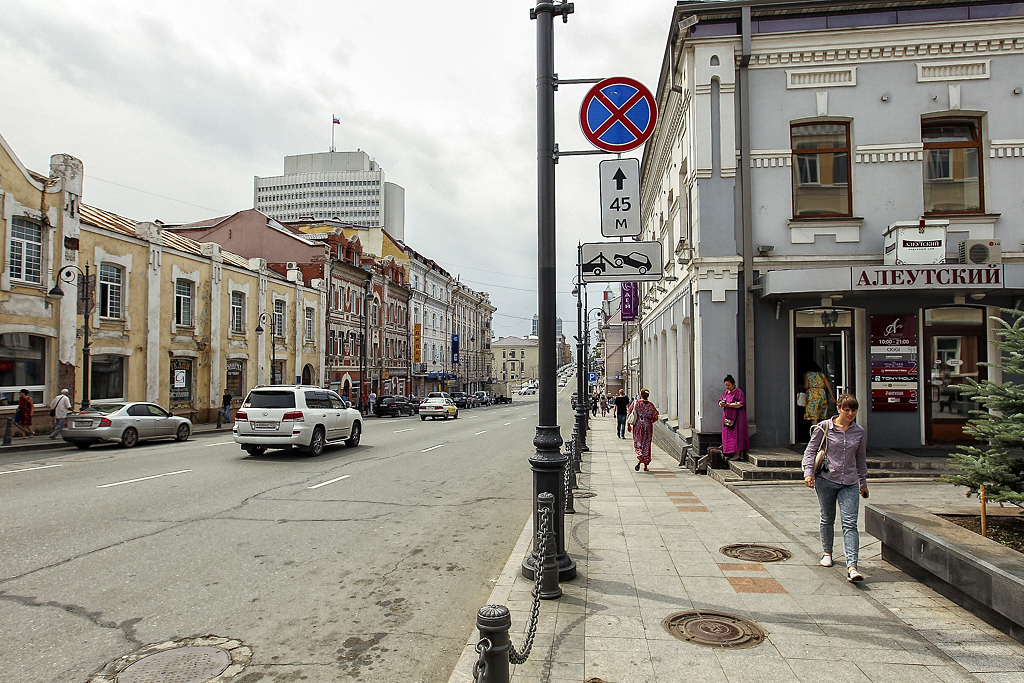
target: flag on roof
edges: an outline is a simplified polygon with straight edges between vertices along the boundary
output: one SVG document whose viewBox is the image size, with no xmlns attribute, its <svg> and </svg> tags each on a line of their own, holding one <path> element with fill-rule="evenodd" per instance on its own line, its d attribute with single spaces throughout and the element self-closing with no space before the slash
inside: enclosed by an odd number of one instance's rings
<svg viewBox="0 0 1024 683">
<path fill-rule="evenodd" d="M 340 126 L 340 121 L 338 117 L 334 116 L 333 117 L 333 124 L 339 124 Z"/>
</svg>

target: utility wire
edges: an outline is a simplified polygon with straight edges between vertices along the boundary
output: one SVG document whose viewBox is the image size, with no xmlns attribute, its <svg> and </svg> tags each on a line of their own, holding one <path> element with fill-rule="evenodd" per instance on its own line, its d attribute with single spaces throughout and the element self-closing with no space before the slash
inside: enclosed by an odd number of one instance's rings
<svg viewBox="0 0 1024 683">
<path fill-rule="evenodd" d="M 112 181 L 107 180 L 91 175 L 86 177 L 90 180 L 95 180 L 145 194 L 194 207 L 199 208 L 219 214 L 226 215 L 233 213 L 196 204 L 182 200 L 151 192 Z"/>
</svg>

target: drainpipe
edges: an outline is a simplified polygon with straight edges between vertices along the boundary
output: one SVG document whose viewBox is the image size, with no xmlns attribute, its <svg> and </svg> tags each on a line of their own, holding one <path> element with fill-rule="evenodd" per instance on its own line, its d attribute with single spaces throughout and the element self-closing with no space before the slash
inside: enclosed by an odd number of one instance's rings
<svg viewBox="0 0 1024 683">
<path fill-rule="evenodd" d="M 740 123 L 740 164 L 743 276 L 741 281 L 743 296 L 742 322 L 744 342 L 744 352 L 741 362 L 745 386 L 747 423 L 755 423 L 755 408 L 756 404 L 754 350 L 754 320 L 753 261 L 752 211 L 750 157 L 750 133 L 749 64 L 751 57 L 751 6 L 742 6 L 741 13 L 742 52 L 739 71 Z"/>
</svg>

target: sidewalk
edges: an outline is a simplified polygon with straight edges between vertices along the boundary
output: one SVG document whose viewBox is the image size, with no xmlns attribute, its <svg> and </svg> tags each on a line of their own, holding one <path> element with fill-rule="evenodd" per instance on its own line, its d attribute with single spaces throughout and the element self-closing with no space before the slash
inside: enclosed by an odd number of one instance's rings
<svg viewBox="0 0 1024 683">
<path fill-rule="evenodd" d="M 921 682 L 980 681 L 995 683 L 1024 681 L 1024 646 L 880 559 L 877 540 L 862 531 L 859 567 L 868 579 L 857 586 L 846 581 L 840 531 L 836 536 L 837 567 L 819 567 L 817 499 L 802 483 L 749 484 L 727 488 L 705 476 L 692 475 L 656 446 L 650 472 L 633 472 L 632 440 L 616 439 L 613 419 L 594 419 L 579 486 L 596 496 L 575 500 L 576 515 L 566 515 L 566 546 L 578 567 L 578 578 L 562 585 L 562 599 L 542 602 L 537 637 L 528 663 L 513 668 L 512 681 L 620 683 L 697 680 L 703 683 L 781 681 Z M 672 613 L 696 609 L 713 610 L 751 619 L 768 632 L 764 642 L 747 650 L 710 647 L 675 639 L 661 624 Z M 520 577 L 520 562 L 530 548 L 532 525 L 529 521 L 488 602 L 508 606 L 512 615 L 512 640 L 520 648 L 529 616 L 531 583 Z M 872 502 L 966 502 L 962 491 L 945 484 L 903 481 L 869 484 Z M 753 562 L 726 557 L 718 549 L 736 543 L 758 543 L 787 549 L 793 557 L 781 562 Z M 449 683 L 471 681 L 477 635 L 475 629 Z"/>
</svg>

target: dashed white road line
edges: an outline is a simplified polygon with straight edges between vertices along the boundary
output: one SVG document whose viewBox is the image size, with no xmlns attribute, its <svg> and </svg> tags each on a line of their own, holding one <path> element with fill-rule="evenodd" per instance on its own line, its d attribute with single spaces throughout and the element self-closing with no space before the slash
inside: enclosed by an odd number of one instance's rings
<svg viewBox="0 0 1024 683">
<path fill-rule="evenodd" d="M 411 431 L 414 429 L 412 428 L 405 428 L 407 429 L 403 429 L 394 431 L 394 433 L 400 433 L 404 432 Z"/>
<path fill-rule="evenodd" d="M 169 476 L 191 472 L 191 469 L 187 469 L 173 472 L 150 476 L 102 485 L 97 486 L 97 488 L 104 488 L 122 485 L 124 484 L 133 483 Z"/>
<path fill-rule="evenodd" d="M 486 433 L 487 430 L 483 430 L 483 431 L 478 432 L 474 435 L 480 435 Z"/>
<path fill-rule="evenodd" d="M 204 444 L 204 447 L 209 447 L 223 445 L 233 444 L 236 442 L 232 441 L 229 441 L 225 442 L 220 442 L 209 444 Z"/>
<path fill-rule="evenodd" d="M 507 426 L 511 424 L 510 422 L 507 422 L 503 424 L 503 426 Z"/>
<path fill-rule="evenodd" d="M 311 486 L 307 487 L 309 489 L 314 489 L 346 479 L 352 475 L 344 475 L 334 479 Z"/>
<path fill-rule="evenodd" d="M 469 419 L 475 419 L 479 416 L 474 415 L 472 416 L 470 416 Z"/>
<path fill-rule="evenodd" d="M 444 444 L 440 444 L 421 450 L 420 452 L 422 453 L 434 450 L 440 448 L 444 446 Z"/>
<path fill-rule="evenodd" d="M 0 474 L 5 474 L 38 470 L 52 468 L 62 466 L 59 464 L 55 464 L 51 465 L 41 466 L 36 467 L 17 469 L 16 470 L 0 471 Z"/>
</svg>

